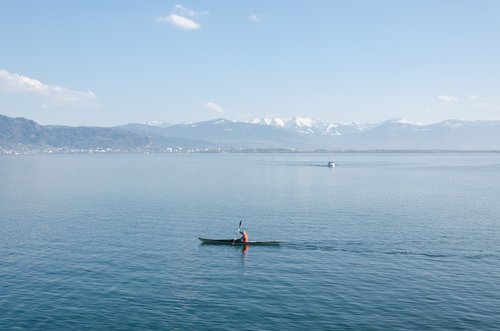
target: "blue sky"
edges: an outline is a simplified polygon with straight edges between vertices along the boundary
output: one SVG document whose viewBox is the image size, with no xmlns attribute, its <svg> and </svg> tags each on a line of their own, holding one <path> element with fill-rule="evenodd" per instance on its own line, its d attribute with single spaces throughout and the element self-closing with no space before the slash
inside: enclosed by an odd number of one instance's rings
<svg viewBox="0 0 500 331">
<path fill-rule="evenodd" d="M 94 125 L 117 125 L 131 122 L 158 121 L 173 123 L 206 120 L 222 117 L 235 120 L 245 120 L 261 116 L 308 117 L 331 122 L 375 122 L 401 117 L 411 121 L 427 123 L 448 119 L 478 120 L 483 119 L 500 120 L 500 1 L 469 0 L 367 1 L 268 1 L 155 1 L 121 1 L 5 0 L 0 3 L 0 114 L 27 117 L 45 124 Z"/>
</svg>

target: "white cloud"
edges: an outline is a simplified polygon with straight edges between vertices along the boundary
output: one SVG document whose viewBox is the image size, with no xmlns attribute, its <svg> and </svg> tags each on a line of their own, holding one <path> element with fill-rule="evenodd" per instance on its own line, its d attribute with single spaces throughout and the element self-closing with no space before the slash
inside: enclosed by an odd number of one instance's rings
<svg viewBox="0 0 500 331">
<path fill-rule="evenodd" d="M 252 14 L 248 16 L 248 20 L 255 23 L 258 23 L 262 21 L 262 15 L 258 14 Z"/>
<path fill-rule="evenodd" d="M 477 95 L 471 94 L 467 95 L 467 98 L 470 99 L 476 99 L 477 97 Z"/>
<path fill-rule="evenodd" d="M 207 109 L 211 110 L 212 112 L 220 114 L 221 113 L 225 113 L 225 111 L 222 107 L 215 103 L 211 101 L 207 101 L 203 106 Z"/>
<path fill-rule="evenodd" d="M 59 102 L 66 103 L 72 103 L 76 104 L 83 103 L 87 103 L 95 100 L 97 97 L 95 93 L 91 91 L 79 91 L 70 89 L 57 85 L 47 85 L 38 80 L 24 76 L 19 74 L 11 73 L 0 68 L 0 89 L 8 91 L 21 92 L 46 97 Z"/>
<path fill-rule="evenodd" d="M 449 103 L 455 102 L 459 100 L 457 97 L 453 96 L 443 95 L 438 96 L 438 98 L 441 101 Z"/>
<path fill-rule="evenodd" d="M 200 28 L 201 26 L 200 24 L 188 18 L 174 14 L 171 14 L 165 17 L 159 18 L 158 17 L 158 21 L 162 22 L 166 22 L 177 28 L 188 30 L 196 30 Z"/>
<path fill-rule="evenodd" d="M 156 20 L 159 22 L 164 22 L 168 23 L 177 28 L 188 30 L 196 30 L 201 28 L 200 24 L 192 19 L 201 16 L 210 14 L 205 11 L 203 12 L 197 11 L 184 7 L 180 5 L 176 5 L 167 16 L 162 17 L 158 17 Z"/>
</svg>

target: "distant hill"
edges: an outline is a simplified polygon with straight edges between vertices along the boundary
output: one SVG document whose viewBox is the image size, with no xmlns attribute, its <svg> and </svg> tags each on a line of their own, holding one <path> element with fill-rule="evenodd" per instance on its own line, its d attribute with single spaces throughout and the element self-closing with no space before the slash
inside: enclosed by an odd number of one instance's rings
<svg viewBox="0 0 500 331">
<path fill-rule="evenodd" d="M 227 149 L 264 148 L 288 148 L 293 149 L 310 147 L 307 139 L 295 133 L 286 131 L 275 127 L 258 125 L 244 122 L 238 122 L 220 119 L 215 120 L 186 124 L 172 125 L 161 129 L 161 134 L 165 136 L 183 138 L 193 140 L 203 140 L 208 141 L 219 147 Z"/>
<path fill-rule="evenodd" d="M 40 125 L 31 120 L 23 118 L 13 118 L 0 115 L 0 153 L 21 152 L 89 152 L 96 151 L 107 152 L 163 152 L 193 150 L 197 151 L 242 150 L 406 150 L 500 150 L 500 121 L 470 121 L 450 120 L 428 125 L 415 124 L 401 119 L 387 121 L 375 124 L 349 123 L 328 123 L 306 118 L 285 119 L 281 118 L 266 118 L 256 119 L 249 122 L 239 122 L 222 119 L 195 123 L 171 125 L 154 123 L 142 124 L 129 124 L 117 127 L 77 127 L 46 125 Z"/>
<path fill-rule="evenodd" d="M 90 127 L 46 126 L 42 126 L 31 120 L 23 118 L 12 118 L 0 115 L 0 147 L 5 149 L 12 148 L 45 148 L 49 147 L 60 148 L 89 149 L 104 148 L 125 149 L 147 147 L 151 140 L 146 137 L 125 130 L 110 128 Z"/>
</svg>

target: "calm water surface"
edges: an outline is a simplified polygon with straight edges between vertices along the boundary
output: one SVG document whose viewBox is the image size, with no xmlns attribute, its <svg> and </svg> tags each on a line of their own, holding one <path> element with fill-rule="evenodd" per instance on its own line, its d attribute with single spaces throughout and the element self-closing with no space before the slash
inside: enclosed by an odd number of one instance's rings
<svg viewBox="0 0 500 331">
<path fill-rule="evenodd" d="M 436 154 L 238 155 L 213 154 L 209 155 L 70 155 L 0 156 L 0 330 L 137 330 L 154 329 L 177 330 L 229 329 L 266 330 L 304 329 L 375 330 L 498 330 L 500 321 L 500 154 Z M 200 245 L 197 237 L 232 238 L 240 219 L 254 240 L 282 240 L 281 247 L 251 247 L 243 252 L 241 247 Z M 325 166 L 328 160 L 335 160 L 339 166 L 331 170 Z"/>
</svg>

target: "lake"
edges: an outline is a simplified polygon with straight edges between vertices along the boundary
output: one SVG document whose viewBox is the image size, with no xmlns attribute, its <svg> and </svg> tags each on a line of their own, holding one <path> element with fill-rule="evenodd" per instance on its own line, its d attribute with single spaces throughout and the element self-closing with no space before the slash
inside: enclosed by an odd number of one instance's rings
<svg viewBox="0 0 500 331">
<path fill-rule="evenodd" d="M 485 153 L 347 154 L 178 154 L 156 155 L 46 155 L 0 156 L 0 330 L 140 330 L 153 329 L 176 330 L 304 330 L 497 330 L 500 323 L 500 154 Z M 252 240 L 281 240 L 279 247 L 249 247 L 201 245 L 198 237 L 233 239 L 240 219 Z M 336 161 L 336 168 L 326 168 L 327 161 Z"/>
</svg>

